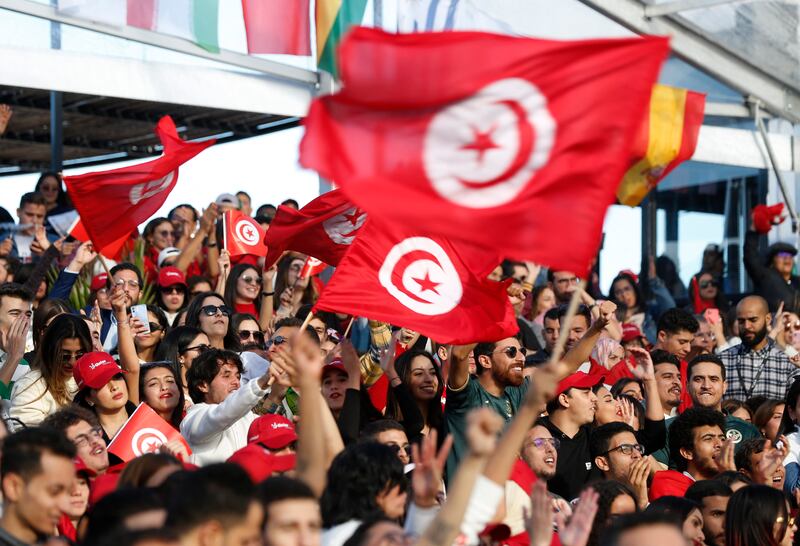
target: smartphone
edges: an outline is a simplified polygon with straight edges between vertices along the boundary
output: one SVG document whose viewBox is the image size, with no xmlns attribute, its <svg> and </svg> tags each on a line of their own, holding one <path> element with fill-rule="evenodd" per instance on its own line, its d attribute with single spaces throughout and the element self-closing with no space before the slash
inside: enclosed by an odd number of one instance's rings
<svg viewBox="0 0 800 546">
<path fill-rule="evenodd" d="M 131 307 L 131 315 L 139 320 L 146 328 L 146 332 L 141 333 L 150 333 L 149 320 L 147 309 L 147 306 L 144 304 L 138 304 Z"/>
<path fill-rule="evenodd" d="M 707 321 L 708 322 L 713 325 L 720 323 L 720 314 L 718 308 L 709 308 L 703 313 Z"/>
</svg>

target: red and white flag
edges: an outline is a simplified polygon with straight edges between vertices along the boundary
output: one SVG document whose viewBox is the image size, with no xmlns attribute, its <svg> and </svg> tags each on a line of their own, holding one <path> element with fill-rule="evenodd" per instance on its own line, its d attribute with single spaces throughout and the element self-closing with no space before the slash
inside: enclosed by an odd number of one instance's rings
<svg viewBox="0 0 800 546">
<path fill-rule="evenodd" d="M 191 451 L 188 444 L 181 434 L 162 418 L 151 408 L 143 402 L 134 412 L 112 440 L 108 447 L 108 451 L 120 457 L 123 461 L 127 462 L 143 454 L 155 452 L 164 444 L 174 440 L 182 440 L 190 455 Z"/>
<path fill-rule="evenodd" d="M 253 218 L 242 213 L 236 210 L 229 210 L 224 213 L 223 218 L 224 248 L 228 250 L 231 256 L 250 255 L 264 256 L 268 253 L 264 241 L 265 231 Z"/>
<path fill-rule="evenodd" d="M 488 280 L 487 276 L 500 260 L 496 255 L 471 245 L 451 242 L 441 237 L 429 236 L 390 224 L 379 223 L 372 218 L 341 262 L 315 305 L 315 309 L 347 313 L 411 328 L 443 344 L 463 344 L 480 341 L 494 341 L 517 334 L 518 326 L 506 290 L 507 284 Z"/>
<path fill-rule="evenodd" d="M 99 248 L 104 248 L 125 237 L 139 225 L 149 219 L 163 204 L 177 182 L 179 167 L 208 147 L 214 144 L 215 140 L 193 143 L 183 141 L 178 134 L 174 123 L 168 115 L 158 122 L 155 131 L 163 147 L 163 155 L 157 159 L 136 165 L 111 170 L 64 177 L 68 193 L 92 242 Z"/>
<path fill-rule="evenodd" d="M 299 210 L 284 206 L 280 206 L 266 234 L 266 242 L 269 250 L 265 262 L 266 269 L 279 260 L 284 251 L 291 250 L 313 256 L 328 264 L 336 266 L 349 248 L 367 218 L 366 213 L 354 205 L 340 190 L 336 189 L 318 197 Z"/>
<path fill-rule="evenodd" d="M 132 249 L 135 242 L 135 237 L 138 236 L 138 229 L 120 237 L 116 240 L 101 247 L 95 246 L 95 250 L 103 255 L 116 261 L 122 261 L 122 255 L 127 243 L 131 243 L 128 247 Z M 77 240 L 82 242 L 86 242 L 91 240 L 80 218 L 77 218 L 69 229 L 68 234 Z"/>
<path fill-rule="evenodd" d="M 557 269 L 585 272 L 599 247 L 603 218 L 629 163 L 633 141 L 650 100 L 651 90 L 669 50 L 668 39 L 657 37 L 571 41 L 552 41 L 473 32 L 453 32 L 394 35 L 375 29 L 353 29 L 339 47 L 342 91 L 314 100 L 305 121 L 306 131 L 301 146 L 300 162 L 338 184 L 348 197 L 374 217 L 412 227 L 419 232 L 477 244 L 510 259 L 533 261 Z"/>
<path fill-rule="evenodd" d="M 285 54 L 306 56 L 311 55 L 310 41 L 310 21 L 309 0 L 242 0 L 242 6 L 249 54 Z"/>
<path fill-rule="evenodd" d="M 321 261 L 313 257 L 309 256 L 306 260 L 300 273 L 299 278 L 303 280 L 319 274 L 326 269 L 328 265 Z"/>
</svg>

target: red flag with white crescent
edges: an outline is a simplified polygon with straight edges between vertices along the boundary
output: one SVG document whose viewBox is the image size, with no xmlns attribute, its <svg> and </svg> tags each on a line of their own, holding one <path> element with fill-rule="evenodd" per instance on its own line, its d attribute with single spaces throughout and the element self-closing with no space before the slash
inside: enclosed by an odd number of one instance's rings
<svg viewBox="0 0 800 546">
<path fill-rule="evenodd" d="M 313 256 L 328 264 L 336 266 L 349 248 L 366 220 L 367 214 L 351 202 L 340 190 L 336 189 L 321 195 L 299 210 L 284 206 L 280 206 L 268 229 L 266 236 L 266 243 L 269 249 L 265 262 L 266 269 L 278 261 L 285 250 L 292 250 Z"/>
<path fill-rule="evenodd" d="M 667 38 L 655 37 L 569 41 L 552 41 L 486 33 L 453 31 L 395 35 L 376 29 L 352 29 L 339 48 L 342 91 L 315 99 L 304 122 L 306 131 L 300 147 L 301 164 L 336 182 L 351 200 L 373 217 L 412 227 L 420 233 L 432 234 L 477 245 L 514 260 L 528 260 L 557 269 L 586 272 L 599 247 L 603 220 L 630 160 L 631 148 L 669 46 Z"/>
<path fill-rule="evenodd" d="M 306 260 L 300 273 L 299 277 L 303 280 L 308 278 L 319 274 L 326 269 L 328 265 L 321 261 L 313 257 L 309 256 Z"/>
<path fill-rule="evenodd" d="M 267 253 L 267 248 L 264 243 L 265 230 L 251 217 L 244 214 L 237 210 L 229 210 L 224 213 L 224 248 L 230 252 L 231 257 L 243 255 L 248 255 L 265 256 Z"/>
<path fill-rule="evenodd" d="M 191 450 L 188 444 L 181 434 L 146 404 L 142 402 L 115 436 L 108 447 L 108 452 L 115 454 L 123 461 L 127 462 L 143 454 L 155 452 L 164 444 L 174 440 L 181 440 L 191 455 Z"/>
<path fill-rule="evenodd" d="M 444 344 L 463 344 L 479 341 L 494 341 L 517 334 L 518 326 L 506 290 L 506 284 L 489 280 L 487 276 L 500 260 L 497 256 L 471 245 L 451 242 L 444 238 L 427 236 L 395 225 L 379 222 L 373 219 L 369 220 L 341 262 L 315 305 L 315 309 L 352 314 L 407 327 Z"/>
<path fill-rule="evenodd" d="M 111 170 L 64 177 L 68 193 L 92 242 L 99 248 L 105 248 L 129 233 L 151 217 L 163 204 L 177 182 L 179 167 L 208 147 L 214 144 L 215 140 L 200 142 L 185 142 L 179 136 L 174 122 L 168 115 L 159 120 L 155 132 L 163 147 L 163 155 L 157 159 L 131 166 Z"/>
</svg>

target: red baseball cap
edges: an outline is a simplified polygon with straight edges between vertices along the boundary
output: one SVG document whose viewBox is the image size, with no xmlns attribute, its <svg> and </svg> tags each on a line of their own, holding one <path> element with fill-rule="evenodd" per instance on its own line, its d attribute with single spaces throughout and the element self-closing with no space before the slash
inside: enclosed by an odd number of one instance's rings
<svg viewBox="0 0 800 546">
<path fill-rule="evenodd" d="M 643 335 L 640 328 L 636 324 L 630 323 L 622 323 L 622 341 L 625 342 L 631 341 L 643 338 Z"/>
<path fill-rule="evenodd" d="M 296 460 L 295 454 L 276 455 L 271 453 L 261 445 L 255 444 L 250 444 L 235 452 L 227 461 L 238 465 L 245 470 L 254 483 L 259 483 L 270 477 L 274 472 L 285 472 L 295 468 Z"/>
<path fill-rule="evenodd" d="M 324 376 L 331 371 L 341 371 L 349 376 L 348 372 L 344 366 L 343 361 L 339 358 L 335 358 L 329 363 L 324 365 L 322 369 L 322 376 Z"/>
<path fill-rule="evenodd" d="M 186 287 L 187 285 L 184 273 L 176 267 L 172 266 L 167 266 L 160 269 L 158 276 L 158 286 L 164 288 L 178 284 Z"/>
<path fill-rule="evenodd" d="M 604 383 L 605 376 L 592 375 L 582 372 L 577 372 L 572 374 L 558 383 L 556 391 L 556 396 L 557 396 L 572 388 L 585 389 L 591 389 L 599 385 Z"/>
<path fill-rule="evenodd" d="M 294 425 L 289 419 L 280 415 L 270 414 L 266 414 L 259 417 L 252 422 L 248 431 L 248 443 L 256 443 L 261 444 L 271 450 L 279 450 L 284 448 L 297 440 L 297 436 Z"/>
<path fill-rule="evenodd" d="M 119 365 L 109 353 L 96 351 L 87 353 L 80 357 L 76 362 L 73 371 L 73 375 L 79 389 L 89 388 L 98 389 L 102 388 L 114 377 L 124 372 Z"/>
<path fill-rule="evenodd" d="M 103 288 L 107 287 L 108 274 L 105 272 L 103 272 L 94 276 L 91 281 L 90 286 L 90 291 L 96 292 Z"/>
</svg>

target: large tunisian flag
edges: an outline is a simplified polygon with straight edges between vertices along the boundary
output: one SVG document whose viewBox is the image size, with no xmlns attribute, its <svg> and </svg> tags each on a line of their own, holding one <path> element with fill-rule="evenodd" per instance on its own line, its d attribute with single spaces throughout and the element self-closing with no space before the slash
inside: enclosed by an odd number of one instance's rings
<svg viewBox="0 0 800 546">
<path fill-rule="evenodd" d="M 500 259 L 478 247 L 464 243 L 452 243 L 445 238 L 423 235 L 421 231 L 379 222 L 372 217 L 366 225 L 340 263 L 316 304 L 315 309 L 348 313 L 411 328 L 441 343 L 463 344 L 478 341 L 494 341 L 516 334 L 518 326 L 506 292 L 507 284 L 488 280 L 487 276 Z"/>
<path fill-rule="evenodd" d="M 178 134 L 174 122 L 169 116 L 164 116 L 157 124 L 155 132 L 163 146 L 163 155 L 155 160 L 127 167 L 75 176 L 68 176 L 64 178 L 68 193 L 93 243 L 99 248 L 103 248 L 126 236 L 140 224 L 152 216 L 161 206 L 177 182 L 179 166 L 213 144 L 215 140 L 193 143 L 183 141 Z"/>
<path fill-rule="evenodd" d="M 352 201 L 374 216 L 415 226 L 422 232 L 473 242 L 513 259 L 529 260 L 558 269 L 585 271 L 598 248 L 604 215 L 629 164 L 632 142 L 644 114 L 656 76 L 668 52 L 668 40 L 656 37 L 575 41 L 550 41 L 472 32 L 457 32 L 391 35 L 378 30 L 358 28 L 340 46 L 342 92 L 315 100 L 306 119 L 306 133 L 301 145 L 301 163 L 337 183 Z"/>
<path fill-rule="evenodd" d="M 267 232 L 265 239 L 268 249 L 264 268 L 269 267 L 277 261 L 285 250 L 292 250 L 313 256 L 328 264 L 337 265 L 349 248 L 367 218 L 366 214 L 349 200 L 342 191 L 337 189 L 324 194 L 315 199 L 299 210 L 284 206 L 280 206 Z"/>
</svg>

